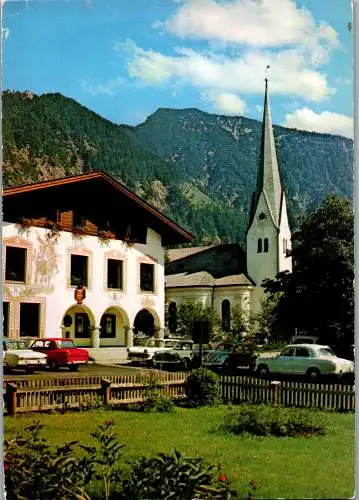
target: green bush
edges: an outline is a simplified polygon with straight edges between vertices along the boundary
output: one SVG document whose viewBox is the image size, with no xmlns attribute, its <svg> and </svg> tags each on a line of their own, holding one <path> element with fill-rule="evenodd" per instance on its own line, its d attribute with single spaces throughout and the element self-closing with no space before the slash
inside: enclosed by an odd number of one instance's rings
<svg viewBox="0 0 359 500">
<path fill-rule="evenodd" d="M 180 452 L 176 451 L 172 455 L 163 453 L 151 458 L 143 457 L 138 460 L 133 466 L 128 478 L 123 481 L 122 500 L 149 500 L 172 499 L 191 500 L 195 498 L 204 498 L 204 496 L 196 496 L 196 491 L 199 486 L 214 486 L 220 493 L 220 498 L 233 498 L 234 492 L 230 491 L 229 483 L 225 483 L 219 479 L 217 467 L 207 464 L 202 457 L 192 458 L 184 457 Z"/>
<path fill-rule="evenodd" d="M 57 500 L 82 498 L 84 500 L 89 498 L 85 492 L 85 488 L 94 473 L 94 464 L 87 457 L 77 458 L 74 447 L 78 442 L 74 441 L 52 449 L 45 440 L 38 435 L 42 426 L 37 421 L 27 428 L 22 435 L 5 436 L 4 443 L 4 459 L 5 483 L 7 494 L 7 500 L 17 500 L 21 499 L 32 500 Z"/>
<path fill-rule="evenodd" d="M 218 404 L 221 402 L 221 393 L 220 380 L 217 374 L 205 368 L 199 368 L 192 371 L 185 381 L 185 391 L 190 403 L 194 406 L 210 406 Z"/>
<path fill-rule="evenodd" d="M 317 435 L 323 435 L 325 432 L 325 421 L 322 414 L 315 410 L 292 408 L 281 408 L 278 410 L 275 406 L 261 405 L 241 405 L 235 410 L 231 410 L 229 414 L 225 416 L 222 428 L 227 432 L 237 434 L 248 433 L 253 435 L 262 436 L 273 435 L 279 437 L 291 437 Z"/>
</svg>

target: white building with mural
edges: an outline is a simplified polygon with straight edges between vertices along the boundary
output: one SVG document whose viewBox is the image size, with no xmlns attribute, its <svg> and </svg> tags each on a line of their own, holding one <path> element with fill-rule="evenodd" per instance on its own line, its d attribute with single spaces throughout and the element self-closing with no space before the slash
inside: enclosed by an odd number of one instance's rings
<svg viewBox="0 0 359 500">
<path fill-rule="evenodd" d="M 292 271 L 292 260 L 288 253 L 291 247 L 291 231 L 289 225 L 285 192 L 280 178 L 268 96 L 268 85 L 266 79 L 259 171 L 253 174 L 257 176 L 257 187 L 253 196 L 246 236 L 246 251 L 242 250 L 239 244 L 230 244 L 169 250 L 168 255 L 170 263 L 166 272 L 166 305 L 169 314 L 176 314 L 176 307 L 185 301 L 195 300 L 201 301 L 204 306 L 214 308 L 220 319 L 224 330 L 230 329 L 231 310 L 237 305 L 248 317 L 259 311 L 264 292 L 261 285 L 265 279 L 275 277 L 279 271 Z"/>
<path fill-rule="evenodd" d="M 132 346 L 134 332 L 143 331 L 163 338 L 164 320 L 164 246 L 193 242 L 193 236 L 104 172 L 92 172 L 87 174 L 5 189 L 3 193 L 3 306 L 4 336 L 15 338 L 23 336 L 56 337 L 73 337 L 78 345 L 89 347 L 109 346 Z"/>
</svg>

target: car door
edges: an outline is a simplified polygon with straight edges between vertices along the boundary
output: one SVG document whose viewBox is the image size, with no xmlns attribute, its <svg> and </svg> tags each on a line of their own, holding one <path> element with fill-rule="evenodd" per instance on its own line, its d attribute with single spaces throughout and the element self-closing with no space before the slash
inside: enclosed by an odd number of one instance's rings
<svg viewBox="0 0 359 500">
<path fill-rule="evenodd" d="M 306 374 L 306 372 L 309 366 L 311 358 L 311 354 L 310 350 L 306 347 L 302 346 L 299 346 L 295 348 L 295 354 L 293 358 L 293 373 L 295 373 L 299 375 L 304 374 Z"/>
<path fill-rule="evenodd" d="M 272 371 L 278 373 L 292 373 L 292 369 L 294 356 L 295 352 L 295 346 L 289 346 L 285 348 L 273 362 L 272 367 Z"/>
</svg>

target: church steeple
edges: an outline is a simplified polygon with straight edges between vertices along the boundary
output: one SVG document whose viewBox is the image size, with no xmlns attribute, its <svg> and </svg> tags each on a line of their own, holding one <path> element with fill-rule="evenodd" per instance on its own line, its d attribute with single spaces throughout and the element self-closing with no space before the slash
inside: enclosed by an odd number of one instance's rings
<svg viewBox="0 0 359 500">
<path fill-rule="evenodd" d="M 266 278 L 274 278 L 278 272 L 286 270 L 291 271 L 292 267 L 291 257 L 287 254 L 291 247 L 291 233 L 289 225 L 285 192 L 282 188 L 280 178 L 268 96 L 268 81 L 266 77 L 260 156 L 260 162 L 258 170 L 257 185 L 253 198 L 248 229 L 246 236 L 246 245 L 247 273 L 257 286 L 253 294 L 253 300 L 258 306 L 263 290 L 260 285 Z"/>
<path fill-rule="evenodd" d="M 254 207 L 252 208 L 255 210 L 261 192 L 264 192 L 273 221 L 276 226 L 279 226 L 281 197 L 282 191 L 277 159 L 272 123 L 270 109 L 268 93 L 268 79 L 265 77 L 265 91 L 263 115 L 262 133 L 261 144 L 260 161 Z"/>
</svg>

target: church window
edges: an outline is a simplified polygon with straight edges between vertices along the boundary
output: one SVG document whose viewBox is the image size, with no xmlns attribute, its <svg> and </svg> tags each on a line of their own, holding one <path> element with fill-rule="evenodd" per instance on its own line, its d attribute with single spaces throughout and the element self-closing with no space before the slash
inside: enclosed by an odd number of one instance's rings
<svg viewBox="0 0 359 500">
<path fill-rule="evenodd" d="M 263 250 L 264 252 L 268 252 L 269 246 L 268 238 L 264 238 L 264 250 Z"/>
<path fill-rule="evenodd" d="M 286 254 L 287 252 L 288 247 L 287 244 L 287 240 L 285 237 L 283 240 L 283 253 Z"/>
<path fill-rule="evenodd" d="M 224 299 L 222 302 L 222 329 L 225 331 L 229 331 L 230 329 L 230 302 L 228 299 Z"/>
<path fill-rule="evenodd" d="M 260 237 L 258 240 L 257 253 L 262 253 L 263 249 L 262 251 L 262 240 Z"/>
<path fill-rule="evenodd" d="M 168 328 L 169 330 L 172 334 L 176 332 L 177 328 L 177 306 L 175 302 L 171 302 L 168 307 Z"/>
<path fill-rule="evenodd" d="M 261 212 L 258 217 L 259 219 L 259 220 L 263 221 L 266 217 L 265 213 L 263 212 Z"/>
</svg>

